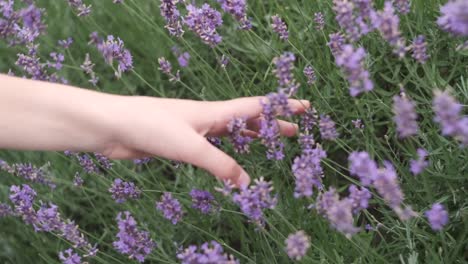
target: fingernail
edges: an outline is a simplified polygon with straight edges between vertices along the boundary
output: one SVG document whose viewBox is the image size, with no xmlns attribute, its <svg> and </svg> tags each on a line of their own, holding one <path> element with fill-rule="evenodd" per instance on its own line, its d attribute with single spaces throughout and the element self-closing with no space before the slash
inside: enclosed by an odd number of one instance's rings
<svg viewBox="0 0 468 264">
<path fill-rule="evenodd" d="M 248 187 L 251 181 L 249 176 L 243 169 L 242 171 L 237 182 L 238 186 L 242 189 L 244 189 Z"/>
</svg>

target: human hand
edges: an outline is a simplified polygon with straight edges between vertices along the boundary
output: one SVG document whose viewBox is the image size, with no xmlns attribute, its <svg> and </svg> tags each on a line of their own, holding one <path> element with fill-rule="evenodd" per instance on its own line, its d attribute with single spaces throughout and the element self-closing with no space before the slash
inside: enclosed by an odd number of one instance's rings
<svg viewBox="0 0 468 264">
<path fill-rule="evenodd" d="M 227 124 L 234 117 L 243 117 L 247 119 L 248 133 L 252 136 L 256 136 L 260 124 L 262 108 L 260 104 L 261 97 L 255 97 L 243 98 L 226 101 L 217 101 L 213 102 L 143 97 L 113 97 L 114 102 L 110 103 L 113 109 L 112 114 L 114 122 L 110 122 L 111 126 L 108 130 L 113 132 L 97 151 L 112 159 L 129 159 L 156 156 L 189 163 L 206 170 L 221 180 L 229 180 L 237 186 L 249 185 L 250 177 L 234 159 L 207 141 L 205 136 L 227 136 Z M 298 129 L 297 125 L 286 121 L 278 120 L 281 134 L 285 136 L 294 136 Z M 289 104 L 295 114 L 302 113 L 311 104 L 304 100 L 300 101 L 290 99 Z"/>
</svg>

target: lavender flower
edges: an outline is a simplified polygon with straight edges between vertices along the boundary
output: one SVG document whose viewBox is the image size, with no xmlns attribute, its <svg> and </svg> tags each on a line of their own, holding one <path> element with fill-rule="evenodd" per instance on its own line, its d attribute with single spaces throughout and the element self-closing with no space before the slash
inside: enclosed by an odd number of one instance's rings
<svg viewBox="0 0 468 264">
<path fill-rule="evenodd" d="M 367 188 L 363 187 L 360 189 L 355 185 L 350 185 L 349 188 L 349 194 L 348 198 L 351 202 L 352 206 L 352 210 L 353 214 L 357 214 L 362 210 L 368 208 L 369 201 L 372 196 L 370 192 Z"/>
<path fill-rule="evenodd" d="M 83 3 L 82 0 L 68 0 L 69 5 L 76 10 L 77 14 L 78 17 L 87 16 L 90 14 L 91 10 L 91 5 L 88 5 L 88 6 Z"/>
<path fill-rule="evenodd" d="M 399 17 L 395 13 L 394 8 L 391 2 L 387 1 L 386 0 L 383 11 L 375 12 L 371 15 L 372 22 L 375 26 L 380 32 L 382 36 L 393 48 L 395 54 L 402 58 L 406 52 L 405 41 L 401 36 L 399 29 Z"/>
<path fill-rule="evenodd" d="M 352 123 L 354 127 L 361 130 L 364 129 L 365 125 L 364 127 L 364 124 L 363 124 L 361 119 L 355 119 L 357 120 L 352 120 Z"/>
<path fill-rule="evenodd" d="M 109 191 L 112 195 L 112 198 L 118 203 L 122 203 L 126 201 L 128 199 L 136 199 L 140 198 L 141 194 L 141 190 L 132 182 L 126 182 L 119 178 L 115 179 L 112 185 L 109 189 Z"/>
<path fill-rule="evenodd" d="M 59 70 L 63 67 L 62 63 L 64 60 L 64 55 L 60 53 L 53 52 L 49 54 L 51 55 L 50 56 L 53 61 L 54 62 L 47 62 L 48 67 L 51 68 L 56 68 L 54 69 Z"/>
<path fill-rule="evenodd" d="M 210 192 L 202 190 L 195 189 L 191 189 L 190 195 L 192 199 L 192 208 L 194 208 L 199 210 L 204 214 L 209 214 L 214 210 L 213 205 L 215 201 L 214 197 Z"/>
<path fill-rule="evenodd" d="M 181 261 L 181 264 L 194 264 L 202 263 L 233 264 L 237 264 L 241 263 L 231 255 L 226 254 L 223 249 L 221 245 L 215 241 L 205 243 L 199 247 L 195 245 L 192 245 L 182 250 L 177 254 L 177 258 Z"/>
<path fill-rule="evenodd" d="M 320 163 L 322 159 L 326 157 L 326 153 L 318 143 L 315 147 L 313 147 L 315 144 L 312 136 L 306 135 L 301 135 L 300 140 L 303 150 L 302 155 L 295 158 L 292 166 L 292 170 L 295 177 L 295 187 L 294 196 L 295 198 L 306 197 L 311 197 L 313 193 L 313 187 L 320 189 L 322 188 L 322 184 L 323 170 Z"/>
<path fill-rule="evenodd" d="M 273 16 L 272 17 L 272 28 L 274 32 L 278 33 L 281 40 L 287 41 L 289 37 L 289 34 L 288 29 L 286 24 L 281 18 L 279 15 L 275 15 Z"/>
<path fill-rule="evenodd" d="M 140 263 L 144 262 L 145 259 L 151 252 L 156 246 L 156 244 L 151 238 L 149 232 L 138 230 L 137 223 L 130 213 L 131 212 L 126 211 L 118 213 L 117 218 L 119 231 L 116 236 L 118 240 L 114 241 L 113 244 L 114 248 L 119 252 L 123 254 L 128 255 L 130 259 L 135 259 Z"/>
<path fill-rule="evenodd" d="M 397 130 L 399 134 L 400 138 L 405 138 L 413 135 L 417 135 L 419 130 L 417 120 L 418 116 L 415 110 L 415 106 L 414 102 L 407 98 L 405 94 L 401 96 L 397 95 L 393 97 L 393 109 L 394 117 L 393 119 L 397 126 Z"/>
<path fill-rule="evenodd" d="M 304 68 L 303 72 L 307 79 L 307 83 L 310 85 L 314 84 L 316 80 L 316 77 L 314 69 L 309 65 Z"/>
<path fill-rule="evenodd" d="M 314 18 L 315 28 L 317 30 L 323 30 L 325 25 L 324 16 L 322 12 L 318 12 L 314 14 Z"/>
<path fill-rule="evenodd" d="M 318 125 L 319 121 L 317 112 L 315 108 L 313 107 L 309 107 L 303 115 L 301 115 L 300 126 L 302 130 L 306 132 L 310 132 L 313 128 L 314 126 Z"/>
<path fill-rule="evenodd" d="M 177 59 L 180 66 L 183 67 L 188 67 L 189 63 L 190 55 L 188 52 L 183 52 L 185 53 L 180 54 Z"/>
<path fill-rule="evenodd" d="M 221 5 L 222 9 L 226 12 L 232 15 L 236 20 L 240 22 L 240 28 L 246 30 L 251 29 L 252 25 L 250 20 L 247 16 L 246 11 L 246 0 L 217 0 Z"/>
<path fill-rule="evenodd" d="M 88 154 L 81 154 L 83 155 L 78 155 L 76 156 L 78 160 L 80 165 L 85 171 L 85 172 L 90 174 L 93 173 L 99 173 L 99 169 L 98 168 L 91 158 Z"/>
<path fill-rule="evenodd" d="M 356 1 L 334 0 L 333 2 L 334 4 L 333 9 L 336 14 L 336 19 L 341 28 L 346 32 L 346 37 L 352 42 L 359 40 L 362 36 L 370 32 L 370 28 L 365 21 L 365 20 L 369 14 L 371 7 L 371 3 L 368 1 Z M 359 10 L 361 12 L 356 14 L 355 10 Z"/>
<path fill-rule="evenodd" d="M 215 190 L 225 196 L 230 196 L 235 186 L 231 181 L 232 180 L 228 179 L 223 181 L 223 187 L 215 187 Z"/>
<path fill-rule="evenodd" d="M 164 217 L 169 220 L 175 225 L 176 224 L 181 220 L 183 215 L 182 208 L 181 204 L 180 203 L 177 199 L 173 198 L 171 193 L 167 192 L 162 195 L 160 202 L 156 202 L 156 208 L 163 213 Z"/>
<path fill-rule="evenodd" d="M 103 155 L 99 153 L 94 153 L 94 155 L 96 159 L 101 167 L 108 170 L 112 168 L 113 165 L 109 159 Z"/>
<path fill-rule="evenodd" d="M 442 92 L 437 89 L 434 93 L 435 95 L 433 101 L 433 109 L 435 113 L 434 121 L 439 124 L 442 128 L 442 135 L 452 136 L 461 141 L 462 146 L 468 146 L 468 117 L 463 117 L 461 112 L 463 108 L 461 104 L 457 102 L 455 98 L 450 95 L 447 91 Z"/>
<path fill-rule="evenodd" d="M 336 64 L 341 68 L 345 75 L 349 83 L 350 95 L 354 97 L 358 95 L 363 92 L 367 92 L 373 90 L 374 85 L 370 78 L 369 71 L 364 68 L 364 60 L 367 55 L 365 50 L 361 47 L 356 49 L 351 45 L 343 45 L 341 52 L 336 55 Z"/>
<path fill-rule="evenodd" d="M 58 45 L 65 49 L 68 49 L 71 45 L 73 42 L 73 38 L 69 37 L 66 39 L 62 40 L 58 40 Z"/>
<path fill-rule="evenodd" d="M 40 208 L 36 214 L 36 219 L 33 225 L 36 232 L 41 231 L 49 232 L 61 230 L 63 224 L 58 211 L 58 206 L 54 204 L 50 203 L 49 206 L 42 204 Z"/>
<path fill-rule="evenodd" d="M 62 262 L 64 264 L 81 264 L 81 257 L 77 254 L 75 252 L 74 253 L 72 248 L 67 249 L 67 250 L 59 252 L 59 258 Z"/>
<path fill-rule="evenodd" d="M 95 74 L 94 70 L 93 69 L 95 65 L 96 64 L 93 64 L 88 53 L 86 53 L 84 62 L 83 63 L 80 67 L 85 73 L 91 77 L 92 78 L 88 81 L 91 83 L 95 86 L 99 80 L 99 79 Z"/>
<path fill-rule="evenodd" d="M 242 118 L 238 117 L 240 118 L 232 118 L 230 122 L 228 123 L 227 128 L 229 135 L 230 140 L 233 145 L 235 152 L 243 154 L 244 153 L 249 153 L 250 149 L 249 150 L 249 145 L 252 141 L 252 138 L 247 136 L 242 135 L 246 130 L 247 129 L 246 124 L 246 118 Z"/>
<path fill-rule="evenodd" d="M 224 54 L 221 57 L 219 62 L 222 68 L 225 69 L 227 66 L 229 62 L 229 57 Z"/>
<path fill-rule="evenodd" d="M 162 57 L 158 59 L 159 65 L 159 69 L 164 73 L 170 77 L 170 79 L 168 79 L 172 82 L 175 81 L 179 81 L 180 79 L 179 71 L 177 71 L 175 75 L 173 74 L 172 73 L 172 66 L 170 62 L 164 57 Z"/>
<path fill-rule="evenodd" d="M 139 165 L 146 164 L 152 161 L 152 158 L 148 157 L 140 159 L 134 159 L 133 162 L 134 164 Z"/>
<path fill-rule="evenodd" d="M 223 21 L 220 13 L 205 3 L 200 9 L 191 4 L 187 6 L 188 13 L 185 17 L 184 22 L 189 28 L 191 30 L 201 38 L 203 42 L 211 47 L 215 46 L 221 42 L 222 38 L 216 31 L 217 27 L 221 26 Z"/>
<path fill-rule="evenodd" d="M 408 0 L 393 0 L 393 3 L 398 12 L 402 14 L 408 14 L 410 11 L 410 1 Z"/>
<path fill-rule="evenodd" d="M 74 186 L 77 187 L 81 187 L 83 185 L 84 181 L 78 172 L 76 172 L 74 176 L 73 183 Z"/>
<path fill-rule="evenodd" d="M 17 176 L 23 178 L 32 182 L 47 185 L 52 188 L 55 188 L 55 184 L 50 180 L 46 178 L 45 172 L 42 168 L 38 168 L 33 165 L 29 163 L 19 163 L 13 165 L 15 173 Z"/>
<path fill-rule="evenodd" d="M 415 60 L 422 64 L 426 62 L 429 57 L 427 54 L 427 44 L 425 41 L 425 37 L 422 35 L 418 35 L 413 41 L 413 43 L 410 48 L 411 48 L 413 53 L 412 56 Z"/>
<path fill-rule="evenodd" d="M 48 74 L 46 69 L 45 68 L 46 65 L 40 62 L 40 58 L 34 53 L 31 53 L 35 51 L 33 50 L 29 50 L 32 51 L 30 54 L 23 54 L 21 53 L 17 54 L 18 58 L 14 65 L 16 65 L 23 69 L 23 70 L 31 79 L 36 80 L 42 80 L 46 81 L 49 80 L 49 74 Z"/>
<path fill-rule="evenodd" d="M 14 214 L 13 213 L 12 209 L 9 204 L 4 203 L 0 203 L 0 218 L 3 217 L 9 216 Z"/>
<path fill-rule="evenodd" d="M 376 162 L 370 158 L 370 156 L 367 152 L 361 151 L 363 152 L 353 152 L 348 156 L 349 164 L 349 170 L 351 175 L 358 176 L 361 182 L 364 186 L 368 186 L 373 182 L 377 175 L 378 169 Z"/>
<path fill-rule="evenodd" d="M 376 188 L 378 192 L 389 205 L 392 209 L 399 208 L 403 200 L 403 194 L 399 185 L 397 175 L 395 170 L 393 166 L 390 162 L 386 161 L 384 164 L 384 168 L 380 168 L 377 173 L 373 183 L 374 187 Z"/>
<path fill-rule="evenodd" d="M 184 31 L 183 31 L 181 22 L 180 13 L 176 5 L 181 1 L 179 0 L 162 0 L 160 6 L 160 11 L 161 15 L 165 18 L 166 24 L 165 28 L 167 28 L 170 34 L 177 37 L 181 37 L 183 35 Z"/>
<path fill-rule="evenodd" d="M 101 43 L 98 43 L 97 46 L 98 49 L 103 56 L 107 64 L 112 65 L 114 60 L 118 62 L 117 70 L 115 73 L 116 77 L 120 78 L 122 73 L 133 69 L 133 59 L 131 54 L 129 50 L 124 48 L 124 42 L 119 38 L 115 39 L 113 35 L 109 35 L 106 40 Z"/>
<path fill-rule="evenodd" d="M 292 72 L 294 68 L 295 57 L 293 53 L 289 52 L 285 52 L 280 56 L 273 59 L 275 66 L 274 72 L 278 80 L 279 87 L 279 91 L 282 91 L 289 96 L 294 95 L 297 91 L 299 85 L 296 81 Z"/>
<path fill-rule="evenodd" d="M 428 155 L 427 151 L 425 149 L 419 148 L 417 150 L 418 159 L 417 160 L 413 160 L 413 158 L 410 162 L 410 170 L 412 173 L 415 176 L 423 172 L 425 168 L 429 165 L 429 163 L 426 159 L 426 158 Z"/>
<path fill-rule="evenodd" d="M 234 203 L 240 206 L 241 211 L 253 222 L 259 226 L 263 226 L 264 220 L 263 209 L 272 209 L 276 206 L 277 202 L 276 196 L 272 196 L 271 193 L 273 191 L 273 187 L 271 182 L 265 181 L 262 176 L 260 179 L 255 179 L 254 181 L 255 183 L 248 188 L 241 189 L 239 193 L 234 193 L 233 198 Z"/>
<path fill-rule="evenodd" d="M 311 245 L 310 241 L 310 237 L 302 230 L 301 230 L 294 233 L 288 235 L 287 239 L 285 241 L 286 245 L 285 249 L 289 257 L 290 258 L 298 261 L 302 259 L 306 254 Z"/>
<path fill-rule="evenodd" d="M 32 205 L 36 196 L 36 192 L 27 184 L 23 184 L 22 187 L 14 185 L 10 187 L 10 192 L 9 199 L 13 204 L 15 213 L 23 219 L 27 224 L 31 224 L 35 223 L 37 217 Z"/>
<path fill-rule="evenodd" d="M 436 203 L 432 205 L 431 209 L 425 212 L 425 216 L 427 217 L 432 229 L 436 231 L 438 231 L 442 230 L 444 226 L 448 223 L 449 219 L 448 214 L 443 205 L 439 204 L 440 203 Z"/>
<path fill-rule="evenodd" d="M 333 140 L 337 139 L 339 135 L 335 127 L 335 122 L 327 115 L 321 115 L 320 118 L 319 124 L 320 132 L 322 139 L 327 140 Z"/>
<path fill-rule="evenodd" d="M 456 36 L 468 36 L 468 2 L 465 0 L 453 0 L 455 1 L 450 1 L 440 8 L 441 16 L 437 19 L 437 24 L 444 30 L 451 33 Z"/>
<path fill-rule="evenodd" d="M 222 143 L 221 138 L 217 137 L 206 137 L 207 141 L 211 143 L 213 145 L 219 148 L 220 146 L 221 148 Z"/>
</svg>

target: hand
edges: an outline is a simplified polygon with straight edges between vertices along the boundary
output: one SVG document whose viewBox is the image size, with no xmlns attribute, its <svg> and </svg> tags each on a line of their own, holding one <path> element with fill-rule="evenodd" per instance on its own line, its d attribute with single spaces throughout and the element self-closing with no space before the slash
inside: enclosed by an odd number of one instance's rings
<svg viewBox="0 0 468 264">
<path fill-rule="evenodd" d="M 206 140 L 205 136 L 227 136 L 227 123 L 234 117 L 246 117 L 249 135 L 256 136 L 259 128 L 260 118 L 262 109 L 260 103 L 261 97 L 242 98 L 226 101 L 209 102 L 173 99 L 166 99 L 146 97 L 116 97 L 112 99 L 120 101 L 109 104 L 114 106 L 112 134 L 99 152 L 112 159 L 129 159 L 153 156 L 157 156 L 192 164 L 206 170 L 221 180 L 229 179 L 238 186 L 249 185 L 250 177 L 233 158 L 214 146 Z M 296 134 L 298 129 L 297 125 L 286 121 L 278 120 L 280 127 L 280 133 L 285 136 L 292 136 Z M 310 105 L 309 101 L 289 100 L 290 106 L 296 114 L 304 112 Z"/>
</svg>

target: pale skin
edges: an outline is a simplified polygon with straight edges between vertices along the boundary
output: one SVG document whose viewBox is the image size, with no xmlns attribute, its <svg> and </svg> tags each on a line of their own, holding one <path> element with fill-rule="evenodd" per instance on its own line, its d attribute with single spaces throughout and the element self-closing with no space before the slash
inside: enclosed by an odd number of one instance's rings
<svg viewBox="0 0 468 264">
<path fill-rule="evenodd" d="M 221 180 L 229 180 L 237 186 L 247 186 L 250 182 L 250 176 L 234 159 L 208 142 L 206 136 L 227 136 L 226 126 L 232 117 L 245 117 L 248 121 L 249 135 L 256 137 L 262 110 L 260 103 L 261 97 L 248 97 L 225 101 L 215 101 L 211 102 L 138 96 L 123 96 L 96 92 L 64 85 L 18 78 L 0 74 L 0 149 L 59 151 L 67 150 L 100 153 L 111 159 L 130 159 L 154 156 L 190 163 L 207 171 Z M 281 134 L 285 136 L 294 136 L 298 129 L 297 125 L 284 121 L 278 120 Z M 310 104 L 304 100 L 289 100 L 290 107 L 295 114 L 303 113 Z"/>
</svg>

